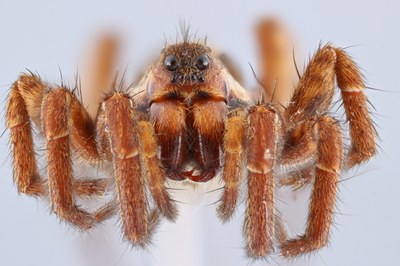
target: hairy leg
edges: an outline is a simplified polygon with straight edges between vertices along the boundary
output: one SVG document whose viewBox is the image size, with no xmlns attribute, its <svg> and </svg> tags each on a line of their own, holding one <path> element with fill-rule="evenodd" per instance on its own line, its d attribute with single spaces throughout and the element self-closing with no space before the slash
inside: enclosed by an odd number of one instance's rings
<svg viewBox="0 0 400 266">
<path fill-rule="evenodd" d="M 246 125 L 246 113 L 240 110 L 233 111 L 227 120 L 225 126 L 225 131 L 223 141 L 224 161 L 222 177 L 225 185 L 223 194 L 221 198 L 221 202 L 217 209 L 218 215 L 221 219 L 224 222 L 228 221 L 232 216 L 236 208 L 243 167 L 244 151 L 244 141 Z"/>
<path fill-rule="evenodd" d="M 376 153 L 376 134 L 367 106 L 367 99 L 364 90 L 365 87 L 362 75 L 354 61 L 341 49 L 326 45 L 319 49 L 313 57 L 295 90 L 293 98 L 285 112 L 285 117 L 289 126 L 295 126 L 300 123 L 314 117 L 325 115 L 331 104 L 334 92 L 335 76 L 341 92 L 343 102 L 350 128 L 351 143 L 351 147 L 347 157 L 347 166 L 350 167 L 366 161 Z"/>
<path fill-rule="evenodd" d="M 275 235 L 275 204 L 274 199 L 275 191 L 274 169 L 279 147 L 278 146 L 281 135 L 282 127 L 281 119 L 274 108 L 266 106 L 256 106 L 249 111 L 248 120 L 248 153 L 247 158 L 248 180 L 248 189 L 246 205 L 246 211 L 244 231 L 247 241 L 247 251 L 249 256 L 254 257 L 262 257 L 273 251 L 273 239 Z"/>
<path fill-rule="evenodd" d="M 84 54 L 85 55 L 79 68 L 83 73 L 80 78 L 82 85 L 82 100 L 89 114 L 93 118 L 97 117 L 96 116 L 102 99 L 105 94 L 110 92 L 114 87 L 112 84 L 116 76 L 117 72 L 116 68 L 121 48 L 121 41 L 118 35 L 109 32 L 100 34 L 93 42 Z"/>
<path fill-rule="evenodd" d="M 74 197 L 74 182 L 72 172 L 71 147 L 71 131 L 69 126 L 71 123 L 71 108 L 72 96 L 70 92 L 63 88 L 58 88 L 48 92 L 44 95 L 42 107 L 43 131 L 46 141 L 46 146 L 48 181 L 52 209 L 58 216 L 82 229 L 90 229 L 97 220 L 93 215 L 77 206 Z M 83 189 L 85 194 L 88 194 L 87 190 Z"/>
<path fill-rule="evenodd" d="M 132 101 L 129 95 L 117 92 L 108 96 L 104 101 L 98 117 L 98 132 L 106 132 L 106 134 L 100 142 L 100 146 L 108 141 L 109 148 L 111 152 L 113 162 L 116 181 L 117 192 L 121 214 L 121 219 L 125 237 L 134 244 L 142 246 L 146 245 L 150 240 L 151 233 L 158 221 L 159 213 L 172 220 L 176 217 L 176 209 L 171 199 L 164 186 L 165 174 L 157 156 L 158 147 L 156 141 L 153 125 L 145 121 L 138 121 Z M 156 210 L 150 212 L 145 191 L 146 178 L 151 193 L 157 206 Z M 103 151 L 107 152 L 105 148 Z"/>
<path fill-rule="evenodd" d="M 315 250 L 326 245 L 333 217 L 333 212 L 337 189 L 337 183 L 342 165 L 342 138 L 339 125 L 333 119 L 325 116 L 331 104 L 335 86 L 335 77 L 341 91 L 347 118 L 349 119 L 351 142 L 352 146 L 346 159 L 349 167 L 362 162 L 374 155 L 376 147 L 376 137 L 372 122 L 366 106 L 366 97 L 363 90 L 364 85 L 362 76 L 356 65 L 343 50 L 327 45 L 318 50 L 312 59 L 295 90 L 293 98 L 285 112 L 285 118 L 288 128 L 281 160 L 283 165 L 297 165 L 301 168 L 307 161 L 315 162 L 315 180 L 311 200 L 306 233 L 297 239 L 283 241 L 281 248 L 284 256 L 294 256 Z M 313 159 L 312 154 L 317 154 Z"/>
<path fill-rule="evenodd" d="M 292 53 L 293 47 L 293 41 L 291 40 L 289 32 L 281 22 L 275 18 L 268 18 L 260 21 L 257 26 L 256 31 L 259 45 L 261 70 L 261 74 L 260 79 L 264 87 L 264 98 L 266 102 L 271 101 L 276 104 L 278 110 L 282 112 L 288 103 L 293 92 L 293 85 L 297 78 L 295 72 L 295 66 Z"/>
<path fill-rule="evenodd" d="M 12 150 L 13 167 L 14 179 L 19 192 L 29 195 L 36 196 L 44 196 L 46 193 L 44 182 L 40 177 L 37 168 L 31 126 L 31 121 L 28 110 L 23 98 L 20 93 L 19 87 L 23 84 L 25 84 L 25 79 L 23 76 L 13 84 L 8 98 L 7 111 L 7 126 L 10 130 L 10 138 Z M 43 88 L 39 86 L 38 90 L 43 90 Z M 36 79 L 34 76 L 32 78 Z"/>
<path fill-rule="evenodd" d="M 25 194 L 35 196 L 45 196 L 48 191 L 47 185 L 38 173 L 32 134 L 32 123 L 36 125 L 37 129 L 41 130 L 43 121 L 41 113 L 43 97 L 47 93 L 48 87 L 38 76 L 31 73 L 21 75 L 17 81 L 13 84 L 8 98 L 7 111 L 7 126 L 10 130 L 14 175 L 15 181 L 19 191 Z M 92 162 L 97 162 L 99 157 L 94 140 L 94 132 L 93 123 L 82 106 L 76 98 L 71 93 L 71 101 L 68 103 L 71 116 L 70 122 L 71 126 L 69 130 L 73 147 L 83 159 Z M 77 181 L 73 181 L 78 195 L 82 195 L 103 194 L 106 189 L 106 181 L 99 179 L 85 179 Z"/>
<path fill-rule="evenodd" d="M 146 195 L 145 196 L 144 180 L 141 174 L 139 151 L 139 144 L 137 138 L 137 122 L 134 118 L 134 113 L 131 99 L 127 96 L 120 93 L 114 93 L 105 99 L 102 105 L 102 110 L 104 113 L 105 125 L 108 130 L 108 137 L 110 144 L 113 159 L 118 199 L 121 212 L 121 218 L 124 234 L 127 239 L 133 243 L 138 244 L 143 244 L 147 241 L 148 231 L 148 211 Z"/>
<path fill-rule="evenodd" d="M 364 91 L 365 87 L 362 75 L 353 60 L 341 49 L 336 48 L 336 64 L 337 82 L 340 89 L 341 87 L 341 95 L 343 100 L 347 118 L 349 122 L 350 126 L 351 145 L 349 153 L 347 155 L 347 167 L 352 167 L 356 165 L 368 161 L 376 152 L 376 132 L 369 114 L 367 103 L 367 98 Z"/>
<path fill-rule="evenodd" d="M 304 253 L 310 252 L 325 246 L 328 240 L 330 229 L 332 222 L 340 170 L 342 166 L 342 160 L 343 148 L 341 131 L 337 121 L 329 117 L 321 117 L 314 125 L 317 136 L 317 153 L 315 165 L 315 180 L 310 203 L 307 225 L 305 234 L 295 239 L 285 240 L 281 246 L 281 255 L 288 257 L 294 257 Z"/>
</svg>

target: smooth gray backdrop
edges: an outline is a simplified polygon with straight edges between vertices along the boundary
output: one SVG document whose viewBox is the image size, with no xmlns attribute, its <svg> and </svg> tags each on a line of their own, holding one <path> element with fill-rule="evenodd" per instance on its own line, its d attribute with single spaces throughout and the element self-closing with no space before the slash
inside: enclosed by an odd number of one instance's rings
<svg viewBox="0 0 400 266">
<path fill-rule="evenodd" d="M 400 68 L 399 1 L 336 0 L 332 1 L 258 1 L 186 1 L 182 0 L 158 1 L 44 1 L 0 1 L 0 99 L 2 111 L 10 84 L 27 68 L 38 72 L 54 84 L 60 81 L 58 66 L 63 70 L 64 79 L 72 82 L 79 60 L 95 34 L 105 29 L 117 29 L 125 39 L 123 65 L 128 63 L 130 71 L 128 78 L 132 78 L 164 44 L 164 36 L 175 38 L 179 19 L 185 19 L 200 36 L 207 35 L 210 44 L 215 45 L 230 55 L 244 74 L 248 85 L 255 85 L 248 62 L 257 66 L 256 49 L 252 27 L 260 16 L 274 15 L 284 20 L 295 35 L 298 46 L 305 58 L 316 49 L 320 41 L 330 41 L 339 46 L 355 46 L 348 50 L 363 69 L 369 86 L 392 92 L 368 91 L 368 96 L 376 108 L 376 119 L 381 140 L 379 154 L 358 171 L 343 174 L 343 178 L 355 177 L 340 184 L 340 200 L 329 247 L 309 256 L 291 261 L 280 260 L 276 255 L 267 260 L 254 262 L 246 259 L 242 247 L 241 225 L 243 217 L 243 203 L 231 224 L 221 225 L 216 218 L 215 207 L 207 186 L 196 190 L 189 204 L 182 207 L 183 216 L 176 225 L 163 224 L 155 236 L 154 245 L 145 251 L 132 248 L 122 240 L 116 220 L 112 220 L 91 234 L 82 234 L 59 222 L 54 213 L 50 215 L 46 203 L 18 194 L 12 180 L 7 131 L 0 139 L 0 266 L 36 266 L 55 265 L 59 266 L 110 265 L 334 265 L 351 266 L 398 265 L 399 247 L 399 174 L 399 108 Z M 306 202 L 309 193 L 305 190 L 294 195 Z M 305 214 L 305 204 L 298 204 L 292 211 Z M 0 131 L 4 130 L 4 110 L 1 114 Z M 299 222 L 304 223 L 304 216 Z"/>
</svg>

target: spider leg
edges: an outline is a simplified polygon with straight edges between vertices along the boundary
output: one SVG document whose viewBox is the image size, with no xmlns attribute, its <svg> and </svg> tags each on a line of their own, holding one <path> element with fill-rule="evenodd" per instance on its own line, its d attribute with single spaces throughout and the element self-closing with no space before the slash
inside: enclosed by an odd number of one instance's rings
<svg viewBox="0 0 400 266">
<path fill-rule="evenodd" d="M 96 41 L 85 52 L 85 59 L 79 67 L 81 74 L 82 74 L 79 81 L 82 82 L 81 88 L 85 88 L 81 92 L 83 101 L 90 116 L 94 118 L 97 114 L 99 104 L 102 100 L 103 95 L 109 92 L 114 87 L 112 84 L 116 75 L 116 68 L 118 56 L 120 52 L 121 41 L 117 35 L 109 33 L 103 33 L 99 36 L 97 36 Z"/>
<path fill-rule="evenodd" d="M 23 74 L 12 86 L 8 99 L 7 112 L 7 126 L 10 130 L 10 135 L 12 151 L 14 178 L 20 192 L 32 196 L 45 196 L 48 191 L 47 184 L 40 176 L 37 169 L 32 133 L 32 121 L 40 130 L 42 127 L 41 108 L 44 95 L 48 86 L 37 76 L 33 74 Z M 91 121 L 86 112 L 78 101 L 72 96 L 71 107 L 72 125 L 71 129 L 72 145 L 81 157 L 85 160 L 92 162 L 96 162 L 99 158 L 94 139 L 94 132 Z M 96 179 L 84 179 L 73 182 L 78 195 L 99 195 L 104 194 L 107 186 L 106 180 Z"/>
<path fill-rule="evenodd" d="M 48 179 L 51 203 L 53 211 L 59 216 L 65 220 L 83 229 L 90 229 L 97 220 L 93 215 L 76 205 L 74 197 L 74 184 L 72 170 L 71 147 L 71 134 L 70 125 L 72 124 L 71 117 L 73 117 L 73 96 L 70 92 L 63 88 L 57 88 L 46 93 L 43 98 L 42 109 L 43 127 L 43 131 L 46 141 L 46 147 Z"/>
<path fill-rule="evenodd" d="M 312 192 L 306 231 L 305 234 L 295 239 L 288 240 L 284 240 L 281 246 L 281 252 L 283 256 L 292 257 L 318 249 L 326 245 L 329 235 L 330 229 L 332 222 L 340 170 L 342 166 L 342 158 L 343 148 L 341 131 L 336 120 L 325 116 L 319 118 L 314 125 L 314 130 L 316 134 L 317 141 L 315 171 L 315 180 Z"/>
<path fill-rule="evenodd" d="M 241 178 L 244 155 L 244 140 L 246 125 L 246 114 L 239 111 L 231 112 L 230 117 L 226 120 L 225 131 L 223 141 L 224 161 L 222 177 L 225 184 L 223 194 L 221 198 L 221 202 L 217 209 L 218 215 L 223 222 L 228 221 L 232 216 L 236 207 L 238 197 Z"/>
<path fill-rule="evenodd" d="M 292 56 L 293 42 L 288 31 L 280 21 L 274 18 L 260 20 L 256 28 L 259 50 L 261 71 L 260 80 L 262 84 L 265 102 L 271 102 L 276 103 L 276 106 L 279 111 L 283 111 L 289 101 L 293 91 L 292 89 L 295 76 L 295 70 Z"/>
<path fill-rule="evenodd" d="M 311 182 L 313 174 L 313 167 L 309 166 L 304 167 L 304 165 L 311 163 L 315 160 L 316 144 L 315 136 L 313 128 L 316 121 L 309 121 L 298 125 L 295 129 L 290 131 L 286 136 L 284 146 L 280 155 L 279 164 L 285 169 L 289 171 L 287 176 L 279 181 L 280 185 L 291 185 L 296 190 L 301 188 Z"/>
<path fill-rule="evenodd" d="M 369 114 L 367 103 L 367 99 L 364 90 L 365 86 L 361 75 L 356 64 L 353 61 L 342 49 L 335 49 L 337 58 L 337 64 L 336 68 L 337 74 L 337 82 L 340 89 L 341 87 L 341 95 L 343 100 L 347 118 L 350 124 L 350 134 L 352 141 L 352 145 L 348 154 L 347 155 L 347 167 L 350 168 L 356 165 L 368 161 L 376 152 L 376 132 Z"/>
<path fill-rule="evenodd" d="M 341 49 L 326 45 L 318 50 L 312 59 L 295 90 L 292 100 L 285 112 L 285 118 L 289 125 L 296 125 L 313 117 L 321 116 L 325 114 L 330 106 L 334 92 L 335 75 L 338 86 L 341 90 L 341 94 L 350 128 L 351 146 L 349 153 L 347 155 L 347 167 L 351 167 L 366 161 L 376 153 L 376 133 L 367 108 L 367 100 L 364 90 L 365 87 L 362 75 L 354 61 Z"/>
<path fill-rule="evenodd" d="M 315 162 L 315 180 L 311 198 L 306 232 L 303 236 L 290 240 L 284 240 L 281 246 L 283 256 L 292 257 L 315 250 L 326 245 L 329 236 L 329 232 L 332 222 L 334 205 L 336 197 L 338 181 L 343 159 L 343 139 L 338 123 L 333 119 L 325 115 L 331 104 L 335 86 L 335 76 L 342 93 L 342 97 L 350 127 L 352 146 L 347 158 L 349 167 L 367 160 L 375 153 L 375 143 L 376 135 L 366 105 L 366 97 L 363 91 L 364 85 L 362 77 L 354 62 L 340 49 L 328 45 L 319 49 L 309 64 L 296 89 L 291 102 L 285 112 L 285 120 L 290 127 L 286 131 L 285 146 L 281 154 L 280 164 L 284 165 L 302 167 L 308 162 Z"/>
<path fill-rule="evenodd" d="M 132 102 L 129 98 L 119 93 L 115 93 L 108 97 L 102 104 L 102 111 L 104 112 L 105 124 L 108 130 L 108 136 L 112 152 L 117 191 L 121 213 L 121 218 L 125 237 L 130 241 L 137 244 L 145 243 L 148 233 L 148 211 L 144 185 L 144 180 L 141 175 L 141 171 L 139 153 L 139 144 L 137 138 L 137 124 L 134 118 Z"/>
<path fill-rule="evenodd" d="M 42 196 L 46 194 L 44 182 L 40 177 L 37 168 L 33 140 L 32 136 L 30 116 L 29 117 L 28 109 L 20 93 L 19 86 L 26 83 L 24 81 L 30 81 L 30 79 L 25 79 L 25 76 L 23 76 L 13 84 L 8 98 L 7 113 L 6 117 L 7 121 L 7 126 L 10 130 L 10 136 L 12 151 L 13 167 L 14 179 L 19 191 L 20 192 L 28 195 L 37 196 Z M 38 85 L 39 87 L 34 91 L 43 91 L 42 83 L 37 82 L 33 82 L 28 85 Z M 36 81 L 37 77 L 33 76 L 31 77 Z M 40 99 L 43 95 L 39 95 Z"/>
<path fill-rule="evenodd" d="M 116 92 L 107 97 L 104 101 L 98 119 L 104 121 L 98 125 L 104 125 L 103 129 L 98 128 L 98 132 L 106 129 L 113 160 L 117 191 L 121 213 L 121 217 L 124 234 L 128 240 L 135 244 L 144 246 L 149 240 L 151 231 L 155 224 L 154 217 L 160 217 L 148 211 L 147 198 L 145 192 L 145 185 L 146 177 L 151 192 L 158 208 L 157 212 L 161 212 L 163 215 L 172 220 L 176 217 L 176 210 L 164 186 L 165 176 L 164 169 L 162 168 L 157 156 L 158 147 L 156 141 L 153 125 L 149 122 L 137 120 L 132 100 L 128 95 Z"/>
<path fill-rule="evenodd" d="M 248 186 L 244 231 L 247 241 L 247 252 L 250 257 L 263 257 L 273 250 L 273 239 L 275 235 L 275 207 L 274 203 L 275 191 L 275 182 L 273 173 L 277 156 L 279 140 L 282 133 L 282 123 L 278 113 L 273 107 L 265 106 L 254 106 L 250 111 L 248 117 L 248 152 L 247 156 Z"/>
</svg>

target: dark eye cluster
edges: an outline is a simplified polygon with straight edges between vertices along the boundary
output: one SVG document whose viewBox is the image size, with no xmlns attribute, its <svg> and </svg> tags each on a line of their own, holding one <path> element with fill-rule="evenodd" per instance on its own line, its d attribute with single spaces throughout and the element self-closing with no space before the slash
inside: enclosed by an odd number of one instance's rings
<svg viewBox="0 0 400 266">
<path fill-rule="evenodd" d="M 180 63 L 178 59 L 175 55 L 167 55 L 164 61 L 164 65 L 168 71 L 173 72 L 177 70 L 180 66 Z M 194 65 L 197 69 L 201 71 L 206 70 L 209 66 L 210 61 L 208 56 L 205 54 L 201 54 L 196 60 Z"/>
<path fill-rule="evenodd" d="M 206 70 L 209 66 L 209 59 L 207 55 L 203 54 L 201 55 L 196 59 L 196 63 L 195 63 L 197 68 L 200 70 Z"/>
<path fill-rule="evenodd" d="M 167 70 L 172 72 L 177 70 L 179 68 L 180 64 L 177 57 L 173 55 L 167 55 L 165 59 L 164 64 L 167 69 Z"/>
</svg>

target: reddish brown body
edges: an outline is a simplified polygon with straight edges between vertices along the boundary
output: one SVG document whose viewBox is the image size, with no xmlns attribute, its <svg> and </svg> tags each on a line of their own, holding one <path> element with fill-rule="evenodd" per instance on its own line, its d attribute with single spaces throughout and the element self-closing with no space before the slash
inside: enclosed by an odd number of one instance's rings
<svg viewBox="0 0 400 266">
<path fill-rule="evenodd" d="M 228 112 L 233 108 L 232 99 L 238 103 L 238 97 L 231 92 L 230 77 L 221 62 L 208 56 L 209 51 L 202 45 L 186 43 L 185 44 L 170 46 L 164 52 L 165 54 L 175 56 L 179 63 L 179 69 L 169 72 L 163 64 L 155 64 L 146 78 L 147 88 L 144 93 L 137 96 L 140 102 L 149 103 L 149 109 L 150 119 L 154 121 L 156 133 L 159 137 L 160 152 L 163 165 L 167 170 L 167 177 L 176 180 L 189 179 L 196 182 L 205 182 L 214 177 L 221 167 L 222 150 L 221 148 L 224 131 L 224 127 Z M 207 69 L 199 70 L 195 60 L 204 55 L 204 60 L 208 60 Z M 240 99 L 242 104 L 249 105 L 249 98 Z M 180 81 L 179 77 L 184 77 Z"/>
<path fill-rule="evenodd" d="M 343 50 L 327 45 L 317 51 L 297 85 L 291 101 L 282 113 L 270 102 L 254 102 L 228 71 L 226 66 L 204 45 L 185 41 L 181 43 L 167 46 L 139 83 L 126 91 L 113 91 L 102 100 L 96 119 L 92 120 L 75 95 L 63 87 L 46 90 L 47 85 L 33 74 L 24 74 L 12 85 L 7 108 L 7 125 L 10 130 L 15 181 L 20 192 L 35 196 L 44 196 L 49 192 L 52 209 L 59 217 L 82 229 L 87 229 L 109 217 L 119 208 L 124 236 L 135 245 L 145 245 L 161 214 L 172 221 L 176 218 L 177 210 L 165 187 L 165 179 L 183 180 L 189 179 L 195 182 L 206 182 L 220 173 L 225 184 L 217 213 L 223 221 L 228 221 L 235 211 L 241 180 L 247 179 L 246 212 L 244 230 L 248 255 L 257 258 L 266 256 L 274 250 L 276 243 L 275 236 L 280 235 L 279 247 L 283 256 L 295 256 L 315 250 L 326 245 L 331 226 L 339 176 L 343 162 L 349 167 L 362 163 L 375 154 L 376 136 L 367 108 L 362 77 L 355 64 Z M 306 183 L 315 180 L 310 204 L 309 217 L 305 234 L 295 239 L 288 239 L 283 231 L 275 232 L 275 228 L 282 228 L 275 218 L 275 187 L 278 167 L 295 170 L 287 178 L 286 184 L 294 184 L 300 180 Z M 113 163 L 117 198 L 92 213 L 83 210 L 75 203 L 75 196 L 103 195 L 109 183 L 101 179 L 74 180 L 72 173 L 72 151 L 76 152 L 83 160 L 92 163 L 108 161 Z M 334 94 L 335 77 L 341 92 L 350 127 L 351 147 L 344 158 L 341 128 L 336 120 L 327 115 Z M 33 122 L 42 131 L 46 141 L 48 180 L 47 184 L 38 174 L 31 131 Z M 146 193 L 146 187 L 155 201 L 155 210 L 150 210 Z"/>
</svg>

